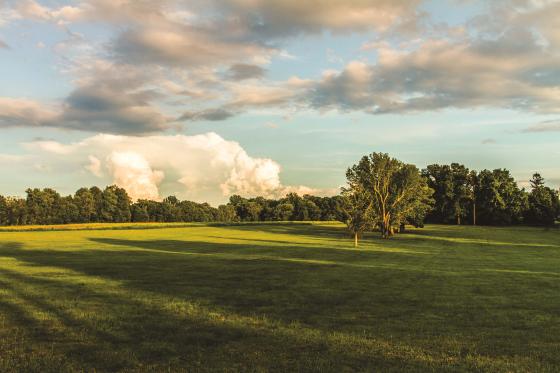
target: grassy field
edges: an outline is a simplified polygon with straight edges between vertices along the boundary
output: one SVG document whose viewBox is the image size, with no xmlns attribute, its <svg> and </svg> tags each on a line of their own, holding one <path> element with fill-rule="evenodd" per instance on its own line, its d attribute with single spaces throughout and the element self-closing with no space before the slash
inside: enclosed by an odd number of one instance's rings
<svg viewBox="0 0 560 373">
<path fill-rule="evenodd" d="M 427 371 L 560 372 L 560 233 L 559 229 L 430 226 L 387 240 L 367 236 L 359 249 L 354 249 L 342 226 L 330 224 L 256 224 L 233 226 L 210 226 L 198 225 L 152 229 L 89 230 L 0 232 L 0 372 L 130 371 L 244 372 L 261 371 L 328 371 L 335 372 L 376 371 L 380 372 Z"/>
</svg>

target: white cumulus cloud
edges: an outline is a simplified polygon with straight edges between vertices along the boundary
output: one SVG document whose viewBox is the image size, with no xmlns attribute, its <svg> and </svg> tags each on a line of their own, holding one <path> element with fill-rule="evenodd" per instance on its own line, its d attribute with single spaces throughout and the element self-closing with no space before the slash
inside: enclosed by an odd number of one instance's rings
<svg viewBox="0 0 560 373">
<path fill-rule="evenodd" d="M 74 173 L 86 172 L 84 180 L 88 178 L 98 185 L 114 183 L 127 189 L 132 198 L 160 199 L 166 195 L 175 194 L 180 198 L 216 204 L 225 202 L 231 195 L 278 197 L 292 191 L 321 194 L 322 191 L 302 186 L 291 186 L 283 185 L 280 178 L 281 166 L 271 159 L 251 157 L 237 142 L 229 141 L 214 133 L 207 133 L 193 136 L 182 135 L 137 137 L 131 136 L 99 134 L 74 143 L 66 144 L 50 141 L 37 141 L 25 144 L 25 148 L 34 156 L 40 158 L 45 165 L 51 163 L 57 165 L 56 172 Z"/>
</svg>

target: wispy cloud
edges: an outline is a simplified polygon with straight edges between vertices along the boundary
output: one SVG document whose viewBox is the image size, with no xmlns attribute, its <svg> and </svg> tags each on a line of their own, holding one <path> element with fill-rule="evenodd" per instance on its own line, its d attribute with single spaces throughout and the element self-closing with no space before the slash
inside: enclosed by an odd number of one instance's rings
<svg viewBox="0 0 560 373">
<path fill-rule="evenodd" d="M 535 133 L 544 132 L 560 132 L 560 120 L 552 120 L 548 121 L 545 121 L 538 123 L 532 125 L 523 130 L 523 132 Z"/>
</svg>

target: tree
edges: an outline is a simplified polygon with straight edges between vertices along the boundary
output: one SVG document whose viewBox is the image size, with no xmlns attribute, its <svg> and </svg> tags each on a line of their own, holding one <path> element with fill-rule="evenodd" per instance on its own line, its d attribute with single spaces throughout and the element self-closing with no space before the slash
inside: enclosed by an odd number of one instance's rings
<svg viewBox="0 0 560 373">
<path fill-rule="evenodd" d="M 131 206 L 131 220 L 134 222 L 148 222 L 150 221 L 150 217 L 148 213 L 147 203 L 148 201 L 143 200 L 139 200 Z"/>
<path fill-rule="evenodd" d="M 428 184 L 434 191 L 434 208 L 429 217 L 431 221 L 442 223 L 449 223 L 454 222 L 459 225 L 470 213 L 470 208 L 472 201 L 472 187 L 469 170 L 463 165 L 456 163 L 449 165 L 440 165 L 436 164 L 430 165 L 421 173 L 428 179 Z"/>
<path fill-rule="evenodd" d="M 57 223 L 57 213 L 56 209 L 59 203 L 61 197 L 55 190 L 48 188 L 41 190 L 37 188 L 33 189 L 30 188 L 26 190 L 27 198 L 26 197 L 27 219 L 29 224 L 53 224 Z"/>
<path fill-rule="evenodd" d="M 291 203 L 285 202 L 286 203 L 281 203 L 276 206 L 273 211 L 273 219 L 279 221 L 289 221 L 292 216 L 294 212 L 294 207 Z"/>
<path fill-rule="evenodd" d="M 60 224 L 66 224 L 73 223 L 78 221 L 79 213 L 78 208 L 74 202 L 72 196 L 68 196 L 64 197 L 60 197 L 54 207 L 54 218 L 53 223 Z"/>
<path fill-rule="evenodd" d="M 307 216 L 308 220 L 315 221 L 320 220 L 321 218 L 321 210 L 317 205 L 310 197 L 309 195 L 304 195 L 303 200 L 303 206 L 307 212 Z"/>
<path fill-rule="evenodd" d="M 100 188 L 99 188 L 95 186 L 89 189 L 93 199 L 94 210 L 95 210 L 91 218 L 92 223 L 93 222 L 102 222 L 103 220 L 103 193 Z"/>
<path fill-rule="evenodd" d="M 477 221 L 484 225 L 505 225 L 518 224 L 523 222 L 523 217 L 528 207 L 528 201 L 527 194 L 524 190 L 520 189 L 508 170 L 504 169 L 496 169 L 492 171 L 484 170 L 479 173 L 477 179 L 477 183 L 475 196 L 477 205 Z"/>
<path fill-rule="evenodd" d="M 417 167 L 410 164 L 406 164 L 383 153 L 373 153 L 368 156 L 364 156 L 359 163 L 349 168 L 346 175 L 349 186 L 358 185 L 369 195 L 372 210 L 376 225 L 379 225 L 383 239 L 393 234 L 393 227 L 406 223 L 408 219 L 416 215 L 422 210 L 427 210 L 433 191 L 428 187 L 426 179 L 421 175 Z"/>
<path fill-rule="evenodd" d="M 76 191 L 74 198 L 74 203 L 77 208 L 78 212 L 77 217 L 77 221 L 81 223 L 85 223 L 95 221 L 96 209 L 94 197 L 90 189 L 86 188 L 81 188 Z"/>
<path fill-rule="evenodd" d="M 476 217 L 477 213 L 476 209 L 477 203 L 476 197 L 478 190 L 478 177 L 477 172 L 473 170 L 469 174 L 468 178 L 469 190 L 469 198 L 472 204 L 471 216 L 472 218 L 472 226 L 476 225 L 477 222 Z"/>
<path fill-rule="evenodd" d="M 373 213 L 371 195 L 366 191 L 361 183 L 357 180 L 348 180 L 348 187 L 343 188 L 342 194 L 344 198 L 344 206 L 346 213 L 346 218 L 345 222 L 350 232 L 354 237 L 354 247 L 358 247 L 358 240 L 364 232 L 372 227 L 377 218 L 372 216 Z"/>
<path fill-rule="evenodd" d="M 8 207 L 6 198 L 4 196 L 0 195 L 0 225 L 7 225 L 8 223 Z"/>
<path fill-rule="evenodd" d="M 112 186 L 109 188 L 114 188 L 116 197 L 117 197 L 116 213 L 115 222 L 131 222 L 131 210 L 130 212 L 131 199 L 128 195 L 126 190 L 117 186 Z"/>
<path fill-rule="evenodd" d="M 27 208 L 27 204 L 26 199 L 19 198 L 15 197 L 6 197 L 7 225 L 20 225 L 31 224 L 28 220 Z"/>
<path fill-rule="evenodd" d="M 180 208 L 180 201 L 177 197 L 173 196 L 168 196 L 162 201 L 161 206 L 162 208 L 163 220 L 167 222 L 176 222 L 184 220 Z"/>
<path fill-rule="evenodd" d="M 116 222 L 115 218 L 117 214 L 117 196 L 115 192 L 115 187 L 106 187 L 102 193 L 102 204 L 101 208 L 100 221 L 107 222 Z"/>
<path fill-rule="evenodd" d="M 221 205 L 218 207 L 217 214 L 217 220 L 221 222 L 234 222 L 237 220 L 237 216 L 235 210 L 235 208 L 230 204 L 226 204 L 228 205 Z"/>
<path fill-rule="evenodd" d="M 532 189 L 528 197 L 528 202 L 529 206 L 526 215 L 526 220 L 528 224 L 543 225 L 553 225 L 560 214 L 560 202 L 558 192 L 544 185 L 545 183 L 543 178 L 539 173 L 535 173 L 530 181 L 531 187 Z"/>
<path fill-rule="evenodd" d="M 241 221 L 260 221 L 260 214 L 264 207 L 257 201 L 253 200 L 249 200 L 238 195 L 234 195 L 230 197 L 230 204 L 234 207 L 236 211 L 236 215 L 240 218 Z"/>
</svg>

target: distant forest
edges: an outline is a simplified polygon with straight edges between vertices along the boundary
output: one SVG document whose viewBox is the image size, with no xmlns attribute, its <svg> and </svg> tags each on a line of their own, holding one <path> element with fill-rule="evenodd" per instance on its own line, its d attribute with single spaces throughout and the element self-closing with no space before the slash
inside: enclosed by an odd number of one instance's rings
<svg viewBox="0 0 560 373">
<path fill-rule="evenodd" d="M 236 195 L 230 197 L 229 203 L 215 207 L 208 204 L 180 200 L 172 195 L 160 201 L 144 200 L 132 201 L 125 189 L 112 185 L 102 190 L 98 187 L 80 188 L 74 195 L 62 196 L 53 189 L 27 189 L 25 198 L 0 196 L 0 225 L 33 225 L 102 222 L 233 222 L 268 221 L 336 221 L 347 222 L 351 217 L 352 211 L 344 194 L 331 197 L 302 196 L 292 193 L 280 199 L 246 198 Z M 496 225 L 553 225 L 560 214 L 559 192 L 546 186 L 544 180 L 538 173 L 533 175 L 530 190 L 519 188 L 509 171 L 504 169 L 472 171 L 460 164 L 455 163 L 448 165 L 430 165 L 420 172 L 429 187 L 431 196 L 428 210 L 418 219 L 407 223 L 419 226 L 425 223 Z"/>
</svg>

